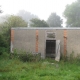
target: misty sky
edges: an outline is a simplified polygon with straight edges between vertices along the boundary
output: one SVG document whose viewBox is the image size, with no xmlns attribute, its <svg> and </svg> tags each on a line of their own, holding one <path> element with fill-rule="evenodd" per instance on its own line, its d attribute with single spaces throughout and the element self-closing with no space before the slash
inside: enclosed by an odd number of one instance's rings
<svg viewBox="0 0 80 80">
<path fill-rule="evenodd" d="M 64 12 L 65 7 L 67 4 L 71 4 L 73 2 L 77 0 L 0 0 L 1 10 L 2 8 L 3 12 L 4 13 L 0 14 L 0 16 L 6 14 L 16 14 L 20 11 L 18 10 L 25 10 L 31 12 L 31 13 L 36 15 L 41 19 L 47 20 L 47 19 L 52 12 L 56 12 L 58 15 L 62 16 L 63 10 Z"/>
</svg>

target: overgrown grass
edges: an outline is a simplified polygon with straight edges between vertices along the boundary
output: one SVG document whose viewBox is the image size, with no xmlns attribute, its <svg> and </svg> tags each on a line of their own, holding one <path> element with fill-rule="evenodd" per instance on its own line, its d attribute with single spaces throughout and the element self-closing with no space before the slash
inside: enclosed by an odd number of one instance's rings
<svg viewBox="0 0 80 80">
<path fill-rule="evenodd" d="M 65 63 L 62 59 L 60 62 L 56 62 L 52 59 L 48 59 L 32 62 L 23 62 L 17 58 L 10 59 L 9 56 L 10 55 L 5 55 L 6 53 L 2 55 L 0 55 L 0 80 L 80 80 L 80 62 L 78 61 L 77 60 L 72 62 L 73 61 L 69 62 L 71 61 L 65 61 Z"/>
</svg>

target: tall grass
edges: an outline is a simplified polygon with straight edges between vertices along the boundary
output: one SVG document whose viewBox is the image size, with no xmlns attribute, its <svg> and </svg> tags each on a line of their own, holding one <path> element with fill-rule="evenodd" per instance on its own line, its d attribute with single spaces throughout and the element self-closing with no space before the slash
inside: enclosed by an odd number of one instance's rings
<svg viewBox="0 0 80 80">
<path fill-rule="evenodd" d="M 73 62 L 61 60 L 60 62 L 57 62 L 52 59 L 48 59 L 37 61 L 29 62 L 31 61 L 27 62 L 29 61 L 24 62 L 17 58 L 13 58 L 11 59 L 10 60 L 9 55 L 5 55 L 5 52 L 4 54 L 0 56 L 0 80 L 80 80 L 80 62 L 76 62 L 72 63 Z"/>
</svg>

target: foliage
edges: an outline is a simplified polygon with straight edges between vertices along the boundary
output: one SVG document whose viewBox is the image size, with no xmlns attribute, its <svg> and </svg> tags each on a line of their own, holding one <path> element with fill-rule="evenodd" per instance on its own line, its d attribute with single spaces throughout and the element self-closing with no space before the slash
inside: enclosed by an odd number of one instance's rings
<svg viewBox="0 0 80 80">
<path fill-rule="evenodd" d="M 33 18 L 37 18 L 39 17 L 35 15 L 30 13 L 31 12 L 28 12 L 24 10 L 20 10 L 17 15 L 21 17 L 22 17 L 22 19 L 29 23 L 31 22 L 29 21 Z"/>
<path fill-rule="evenodd" d="M 24 62 L 29 61 L 27 62 L 32 62 L 39 61 L 41 56 L 39 54 L 35 54 L 35 55 L 29 52 L 25 53 L 27 54 L 21 54 L 19 55 L 19 59 Z"/>
<path fill-rule="evenodd" d="M 2 54 L 2 51 L 5 51 L 6 49 L 8 52 L 10 51 L 10 29 L 11 27 L 25 27 L 26 26 L 27 27 L 27 23 L 20 17 L 18 16 L 11 15 L 10 17 L 8 17 L 4 23 L 0 24 L 0 49 L 2 49 L 1 51 Z M 2 48 L 3 48 L 3 49 Z"/>
<path fill-rule="evenodd" d="M 48 23 L 50 27 L 63 27 L 61 26 L 62 22 L 62 19 L 59 17 L 61 16 L 59 16 L 55 13 L 51 13 L 51 14 L 48 19 L 47 22 Z"/>
<path fill-rule="evenodd" d="M 80 27 L 80 0 L 76 1 L 71 4 L 66 6 L 66 8 L 64 12 L 64 16 L 67 20 L 66 24 L 67 22 L 67 27 Z"/>
<path fill-rule="evenodd" d="M 0 47 L 0 55 L 1 55 L 8 50 L 6 49 L 8 48 L 3 47 Z"/>
<path fill-rule="evenodd" d="M 6 51 L 8 52 L 9 50 L 9 42 L 7 42 L 7 38 L 2 34 L 0 34 L 0 55 Z"/>
<path fill-rule="evenodd" d="M 0 80 L 80 80 L 80 62 L 76 63 L 78 62 L 70 63 L 70 61 L 68 62 L 61 61 L 57 63 L 58 62 L 56 62 L 52 59 L 53 60 L 49 59 L 51 60 L 47 59 L 46 61 L 46 59 L 41 61 L 35 62 L 23 62 L 16 58 L 17 59 L 10 59 L 7 57 L 2 56 L 4 55 L 4 54 L 0 56 L 0 65 L 1 63 L 0 68 Z"/>
<path fill-rule="evenodd" d="M 0 34 L 0 46 L 3 47 L 7 47 L 7 42 L 5 43 L 6 40 L 5 40 L 3 35 Z"/>
<path fill-rule="evenodd" d="M 11 55 L 15 58 L 19 58 L 21 61 L 25 62 L 28 61 L 30 62 L 34 61 L 38 61 L 42 58 L 41 57 L 40 53 L 36 54 L 34 54 L 31 52 L 25 52 L 27 51 L 19 50 L 15 49 L 13 54 Z"/>
<path fill-rule="evenodd" d="M 35 18 L 30 20 L 31 22 L 30 26 L 33 27 L 49 27 L 49 26 L 44 20 L 40 20 L 40 19 Z"/>
<path fill-rule="evenodd" d="M 11 28 L 12 27 L 27 27 L 27 22 L 24 21 L 21 17 L 12 15 L 11 16 L 7 18 L 7 19 L 4 23 L 4 25 Z"/>
<path fill-rule="evenodd" d="M 0 8 L 0 13 L 2 13 L 2 10 Z M 1 6 L 0 5 L 0 7 L 1 7 Z"/>
<path fill-rule="evenodd" d="M 71 55 L 67 55 L 65 59 L 64 57 L 64 61 L 72 63 L 76 63 L 80 62 L 80 54 L 76 54 L 76 56 L 73 50 L 70 54 Z M 68 54 L 68 53 L 67 52 L 67 54 Z"/>
<path fill-rule="evenodd" d="M 28 61 L 32 61 L 34 56 L 29 52 L 25 53 L 27 54 L 20 54 L 19 56 L 20 60 L 22 60 L 24 62 Z"/>
</svg>

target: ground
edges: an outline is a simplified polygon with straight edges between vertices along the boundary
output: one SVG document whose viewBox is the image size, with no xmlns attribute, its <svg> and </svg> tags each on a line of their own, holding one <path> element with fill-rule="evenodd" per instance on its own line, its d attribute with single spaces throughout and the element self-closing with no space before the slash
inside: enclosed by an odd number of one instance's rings
<svg viewBox="0 0 80 80">
<path fill-rule="evenodd" d="M 0 56 L 0 80 L 80 80 L 80 62 L 76 61 L 78 62 L 74 61 L 75 62 L 71 61 L 65 61 L 61 60 L 60 62 L 55 62 L 55 61 L 51 59 L 47 59 L 34 62 L 35 61 L 29 62 L 25 62 L 18 60 L 20 59 L 15 58 L 11 59 L 8 57 L 1 55 Z"/>
</svg>

